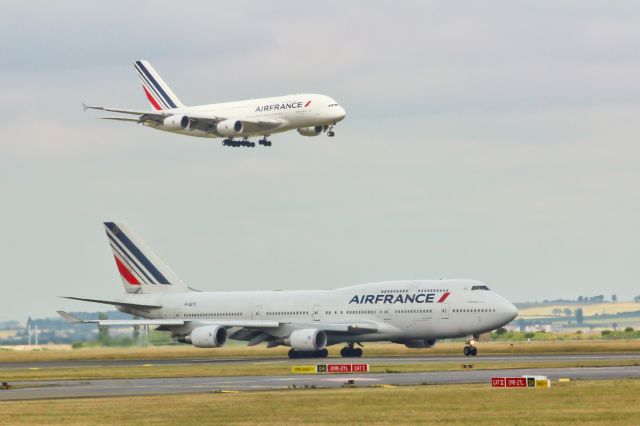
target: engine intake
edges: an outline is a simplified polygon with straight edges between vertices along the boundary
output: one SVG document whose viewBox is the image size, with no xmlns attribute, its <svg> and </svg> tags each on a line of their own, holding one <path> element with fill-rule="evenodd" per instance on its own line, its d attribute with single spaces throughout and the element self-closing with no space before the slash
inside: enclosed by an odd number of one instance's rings
<svg viewBox="0 0 640 426">
<path fill-rule="evenodd" d="M 295 351 L 315 351 L 323 349 L 327 343 L 327 336 L 324 331 L 316 329 L 304 329 L 294 331 L 290 334 L 289 338 L 285 340 L 285 343 L 292 347 Z"/>
<path fill-rule="evenodd" d="M 190 128 L 191 124 L 191 120 L 188 116 L 184 115 L 173 115 L 164 119 L 163 124 L 167 129 L 174 130 L 186 130 Z"/>
<path fill-rule="evenodd" d="M 201 348 L 214 348 L 223 346 L 227 340 L 227 331 L 224 327 L 216 326 L 203 326 L 194 329 L 186 340 L 191 342 L 195 346 Z"/>
<path fill-rule="evenodd" d="M 241 134 L 243 130 L 243 125 L 242 121 L 238 120 L 225 120 L 218 123 L 216 127 L 216 132 L 222 136 L 235 136 Z"/>
<path fill-rule="evenodd" d="M 301 135 L 306 136 L 317 136 L 322 133 L 323 129 L 323 126 L 317 126 L 313 127 L 314 126 L 310 127 L 298 128 L 297 130 Z"/>
</svg>

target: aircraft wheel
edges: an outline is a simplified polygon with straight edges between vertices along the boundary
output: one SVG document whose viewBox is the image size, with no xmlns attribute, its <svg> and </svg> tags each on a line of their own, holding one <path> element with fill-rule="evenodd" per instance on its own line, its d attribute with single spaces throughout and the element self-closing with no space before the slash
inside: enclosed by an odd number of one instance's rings
<svg viewBox="0 0 640 426">
<path fill-rule="evenodd" d="M 357 357 L 362 357 L 363 353 L 363 350 L 360 348 L 354 348 L 353 351 L 354 355 L 352 356 Z"/>
<path fill-rule="evenodd" d="M 288 352 L 288 355 L 290 359 L 295 359 L 299 357 L 299 354 L 295 351 L 292 349 L 291 348 Z"/>
<path fill-rule="evenodd" d="M 476 347 L 471 347 L 470 350 L 470 355 L 472 356 L 476 356 L 478 351 Z"/>
<path fill-rule="evenodd" d="M 470 356 L 471 352 L 471 348 L 469 346 L 465 346 L 463 350 L 464 356 Z"/>
<path fill-rule="evenodd" d="M 330 132 L 327 132 L 328 137 L 334 137 L 335 135 L 336 134 L 332 131 L 328 131 Z"/>
</svg>

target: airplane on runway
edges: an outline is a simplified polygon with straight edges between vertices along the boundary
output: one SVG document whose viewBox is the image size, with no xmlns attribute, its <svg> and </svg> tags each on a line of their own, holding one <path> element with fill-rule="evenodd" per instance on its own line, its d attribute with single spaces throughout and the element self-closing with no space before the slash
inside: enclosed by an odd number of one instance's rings
<svg viewBox="0 0 640 426">
<path fill-rule="evenodd" d="M 144 318 L 140 320 L 82 320 L 62 311 L 57 311 L 67 322 L 117 326 L 149 325 L 170 333 L 180 341 L 202 348 L 222 347 L 229 339 L 245 341 L 251 346 L 265 342 L 267 347 L 290 346 L 289 358 L 324 357 L 328 355 L 327 346 L 344 343 L 341 353 L 342 357 L 361 357 L 363 342 L 390 341 L 412 348 L 431 348 L 438 339 L 468 336 L 463 355 L 474 356 L 478 353 L 474 342 L 479 334 L 494 330 L 512 321 L 517 315 L 516 307 L 481 282 L 472 280 L 423 280 L 379 282 L 326 290 L 270 291 L 236 291 L 204 292 L 191 289 L 124 223 L 104 222 L 105 230 L 126 292 L 124 296 L 113 300 L 73 297 L 65 298 L 112 305 L 121 311 Z"/>
<path fill-rule="evenodd" d="M 270 135 L 296 129 L 303 136 L 317 136 L 325 132 L 330 138 L 335 135 L 334 126 L 346 116 L 345 110 L 334 100 L 328 96 L 317 94 L 297 94 L 284 96 L 196 106 L 185 106 L 146 60 L 134 61 L 134 66 L 142 83 L 144 94 L 154 110 L 139 110 L 83 105 L 84 110 L 91 109 L 138 116 L 137 118 L 117 117 L 103 117 L 103 119 L 138 123 L 156 129 L 191 136 L 213 138 L 224 137 L 222 145 L 234 147 L 255 147 L 255 142 L 249 141 L 250 137 L 262 136 L 258 143 L 264 146 L 271 146 L 272 142 L 268 140 Z"/>
</svg>

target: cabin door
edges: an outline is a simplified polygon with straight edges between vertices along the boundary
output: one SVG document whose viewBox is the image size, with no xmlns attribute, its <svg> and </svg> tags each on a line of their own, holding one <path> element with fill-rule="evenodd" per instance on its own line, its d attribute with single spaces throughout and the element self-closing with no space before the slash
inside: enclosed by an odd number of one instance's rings
<svg viewBox="0 0 640 426">
<path fill-rule="evenodd" d="M 261 316 L 262 309 L 261 305 L 256 305 L 253 310 L 253 318 L 254 320 L 258 320 L 262 319 L 262 314 Z"/>
<path fill-rule="evenodd" d="M 449 317 L 449 305 L 445 303 L 442 303 L 441 306 L 441 318 L 444 319 L 448 319 Z"/>
</svg>

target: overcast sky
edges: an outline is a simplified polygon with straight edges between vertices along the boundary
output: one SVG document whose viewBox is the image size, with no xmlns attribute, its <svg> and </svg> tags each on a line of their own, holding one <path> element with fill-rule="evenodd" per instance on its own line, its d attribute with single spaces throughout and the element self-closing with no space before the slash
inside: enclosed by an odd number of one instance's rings
<svg viewBox="0 0 640 426">
<path fill-rule="evenodd" d="M 640 293 L 640 3 L 633 1 L 552 1 L 527 2 L 325 1 L 320 3 L 292 2 L 3 1 L 0 17 L 0 123 L 1 279 L 0 320 L 55 315 L 55 310 L 95 310 L 96 305 L 59 299 L 55 296 L 116 297 L 123 291 L 101 223 L 105 220 L 127 221 L 190 286 L 204 290 L 329 288 L 389 279 L 475 278 L 514 302 L 605 293 L 627 300 Z M 225 148 L 219 140 L 189 138 L 126 123 L 97 121 L 98 113 L 82 113 L 81 102 L 136 108 L 148 108 L 131 62 L 147 58 L 187 105 L 305 92 L 324 93 L 336 99 L 347 110 L 347 118 L 336 127 L 336 137 L 304 138 L 295 132 L 273 136 L 272 148 Z"/>
</svg>

